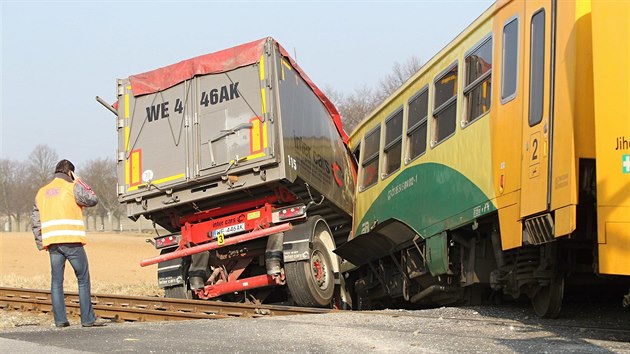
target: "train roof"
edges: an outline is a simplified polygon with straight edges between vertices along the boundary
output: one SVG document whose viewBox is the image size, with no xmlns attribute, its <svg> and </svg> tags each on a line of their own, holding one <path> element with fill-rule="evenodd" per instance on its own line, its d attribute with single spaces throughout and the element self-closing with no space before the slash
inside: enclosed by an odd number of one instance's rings
<svg viewBox="0 0 630 354">
<path fill-rule="evenodd" d="M 267 37 L 230 48 L 192 58 L 170 65 L 143 73 L 130 76 L 129 79 L 134 97 L 165 90 L 193 77 L 201 75 L 222 73 L 259 62 L 265 48 L 265 43 L 269 40 L 276 46 L 283 57 L 290 62 L 293 67 L 316 95 L 329 112 L 338 132 L 346 144 L 348 137 L 342 126 L 340 115 L 335 106 L 311 80 L 290 56 L 286 50 L 273 38 Z"/>
</svg>

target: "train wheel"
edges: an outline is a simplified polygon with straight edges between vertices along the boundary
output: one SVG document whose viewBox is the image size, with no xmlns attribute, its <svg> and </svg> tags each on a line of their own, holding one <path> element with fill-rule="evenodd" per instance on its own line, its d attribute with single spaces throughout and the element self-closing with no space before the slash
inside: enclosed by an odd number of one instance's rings
<svg viewBox="0 0 630 354">
<path fill-rule="evenodd" d="M 561 274 L 557 274 L 551 278 L 549 286 L 542 287 L 531 299 L 535 313 L 540 317 L 549 318 L 556 318 L 559 316 L 563 299 L 564 289 L 564 276 Z"/>
<path fill-rule="evenodd" d="M 297 305 L 311 307 L 323 307 L 329 305 L 333 297 L 334 287 L 332 264 L 329 254 L 329 251 L 317 236 L 313 242 L 313 246 L 310 253 L 310 259 L 296 262 L 285 263 L 285 268 L 287 280 L 287 285 Z"/>
<path fill-rule="evenodd" d="M 192 299 L 192 294 L 190 290 L 188 290 L 185 284 L 179 284 L 181 285 L 177 285 L 169 287 L 164 288 L 166 298 L 191 299 Z"/>
</svg>

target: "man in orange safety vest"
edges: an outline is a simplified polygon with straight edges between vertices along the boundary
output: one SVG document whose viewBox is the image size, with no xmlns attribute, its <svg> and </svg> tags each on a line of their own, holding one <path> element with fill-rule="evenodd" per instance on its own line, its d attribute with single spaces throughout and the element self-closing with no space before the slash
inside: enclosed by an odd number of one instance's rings
<svg viewBox="0 0 630 354">
<path fill-rule="evenodd" d="M 78 284 L 82 327 L 102 326 L 106 324 L 96 318 L 91 301 L 91 288 L 87 256 L 83 246 L 86 244 L 86 235 L 82 212 L 82 208 L 95 206 L 98 202 L 97 197 L 90 187 L 74 175 L 75 166 L 69 161 L 64 159 L 56 164 L 54 179 L 38 191 L 31 217 L 36 244 L 39 250 L 47 250 L 50 256 L 51 268 L 51 296 L 55 326 L 60 327 L 66 327 L 70 325 L 67 318 L 63 287 L 65 263 L 69 261 L 77 278 Z"/>
</svg>

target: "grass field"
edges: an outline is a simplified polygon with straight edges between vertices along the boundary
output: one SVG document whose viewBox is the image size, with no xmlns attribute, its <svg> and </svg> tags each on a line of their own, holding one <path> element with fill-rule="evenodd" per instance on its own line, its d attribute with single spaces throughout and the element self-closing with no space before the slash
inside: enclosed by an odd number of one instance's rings
<svg viewBox="0 0 630 354">
<path fill-rule="evenodd" d="M 155 296 L 163 296 L 163 291 L 157 287 L 156 265 L 140 268 L 139 261 L 159 254 L 152 246 L 144 241 L 153 235 L 133 233 L 107 233 L 95 232 L 88 234 L 88 242 L 85 247 L 88 257 L 92 289 L 92 293 L 98 293 Z M 0 286 L 39 289 L 50 289 L 50 269 L 49 256 L 46 251 L 37 251 L 32 233 L 19 232 L 21 233 L 0 233 Z M 15 311 L 4 311 L 0 312 L 0 328 L 28 325 L 39 325 L 50 320 L 49 316 L 19 314 Z M 66 291 L 77 291 L 76 278 L 69 263 L 66 263 L 64 286 Z"/>
</svg>

